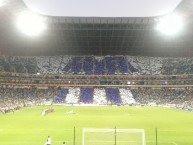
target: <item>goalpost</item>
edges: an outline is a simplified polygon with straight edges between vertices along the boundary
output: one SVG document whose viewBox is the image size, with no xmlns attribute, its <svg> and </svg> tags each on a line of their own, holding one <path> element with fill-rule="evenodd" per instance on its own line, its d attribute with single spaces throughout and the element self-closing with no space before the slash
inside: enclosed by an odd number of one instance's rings
<svg viewBox="0 0 193 145">
<path fill-rule="evenodd" d="M 96 128 L 83 128 L 82 135 L 82 145 L 145 145 L 145 133 L 144 129 L 119 129 L 113 128 L 115 129 Z"/>
</svg>

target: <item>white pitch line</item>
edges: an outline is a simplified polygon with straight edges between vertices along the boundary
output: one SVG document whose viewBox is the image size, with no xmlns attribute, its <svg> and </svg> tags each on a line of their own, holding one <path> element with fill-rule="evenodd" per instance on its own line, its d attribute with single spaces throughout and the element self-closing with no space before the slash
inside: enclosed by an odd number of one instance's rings
<svg viewBox="0 0 193 145">
<path fill-rule="evenodd" d="M 171 142 L 175 145 L 179 145 L 177 143 L 173 142 Z"/>
<path fill-rule="evenodd" d="M 178 130 L 159 130 L 159 132 L 182 132 L 189 133 L 193 133 L 193 130 L 188 130 L 184 131 Z"/>
</svg>

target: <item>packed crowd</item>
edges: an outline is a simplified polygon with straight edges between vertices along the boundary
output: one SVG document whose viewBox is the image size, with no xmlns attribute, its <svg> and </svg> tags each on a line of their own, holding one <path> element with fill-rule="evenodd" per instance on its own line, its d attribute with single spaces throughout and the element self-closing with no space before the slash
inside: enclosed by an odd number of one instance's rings
<svg viewBox="0 0 193 145">
<path fill-rule="evenodd" d="M 135 100 L 141 104 L 149 104 L 154 103 L 158 105 L 163 105 L 172 104 L 176 106 L 180 106 L 182 108 L 193 107 L 193 88 L 141 88 L 137 89 L 132 89 L 131 91 L 133 95 Z"/>
<path fill-rule="evenodd" d="M 73 105 L 89 104 L 98 105 L 148 105 L 152 103 L 159 105 L 163 105 L 172 104 L 176 106 L 174 107 L 187 108 L 187 107 L 192 108 L 193 106 L 193 88 L 131 88 L 133 89 L 125 88 L 76 88 L 71 87 L 69 88 L 38 88 L 40 89 L 34 88 L 0 88 L 0 109 L 2 113 L 4 113 L 16 110 L 22 107 L 34 105 L 45 105 L 46 103 L 50 105 L 60 103 L 60 104 Z"/>
<path fill-rule="evenodd" d="M 152 57 L 130 56 L 89 56 L 54 56 L 30 57 L 8 56 L 0 56 L 0 71 L 3 72 L 31 73 L 34 74 L 40 73 L 41 74 L 77 74 L 84 75 L 82 74 L 91 75 L 107 75 L 128 74 L 148 74 L 152 75 L 163 74 L 193 74 L 193 58 L 172 58 Z"/>
<path fill-rule="evenodd" d="M 149 57 L 123 56 L 54 56 L 32 57 L 4 56 L 0 56 L 0 72 L 14 72 L 19 73 L 42 74 L 75 74 L 84 76 L 85 75 L 114 75 L 123 74 L 121 75 L 132 74 L 133 79 L 139 74 L 145 77 L 150 74 L 153 80 L 155 75 L 164 74 L 193 74 L 193 58 L 171 58 Z M 62 88 L 56 87 L 48 88 L 26 87 L 20 87 L 22 88 L 14 87 L 10 88 L 0 87 L 0 109 L 3 113 L 15 110 L 25 106 L 45 104 L 46 103 L 51 104 L 55 103 L 76 104 L 114 105 L 148 104 L 152 102 L 159 105 L 164 104 L 174 104 L 181 107 L 193 107 L 193 101 L 192 97 L 193 93 L 193 88 L 123 88 L 109 87 L 70 87 Z M 98 79 L 99 83 L 96 84 L 109 85 L 108 81 Z M 116 80 L 111 80 L 111 85 L 123 83 L 123 80 L 117 83 Z M 152 82 L 142 82 L 138 81 L 139 84 L 143 83 L 145 85 L 149 84 L 152 85 Z M 62 83 L 71 84 L 70 80 L 63 80 L 65 81 Z M 168 81 L 164 81 L 162 85 L 165 85 L 171 83 Z M 54 80 L 59 79 L 59 75 L 56 79 L 54 75 Z M 92 81 L 91 77 L 87 81 L 88 82 Z M 184 77 L 181 84 L 184 85 Z M 127 84 L 131 84 L 132 82 L 127 81 Z M 74 79 L 75 83 L 79 80 Z M 177 79 L 171 76 L 173 80 Z M 173 81 L 172 85 L 176 83 Z"/>
<path fill-rule="evenodd" d="M 129 104 L 134 103 L 132 94 L 127 94 L 127 89 L 109 88 L 77 88 L 70 87 L 68 88 L 15 88 L 1 88 L 0 91 L 0 109 L 2 113 L 6 113 L 7 112 L 16 110 L 22 107 L 35 105 L 56 104 L 76 105 L 85 104 L 106 105 L 115 105 L 124 103 L 124 105 L 128 105 Z"/>
<path fill-rule="evenodd" d="M 12 111 L 13 113 L 16 109 L 17 110 L 22 107 L 36 105 L 41 105 L 46 102 L 53 102 L 53 97 L 55 93 L 55 90 L 53 89 L 45 89 L 27 88 L 17 88 L 11 87 L 5 88 L 1 87 L 0 90 L 0 112 L 5 113 Z"/>
</svg>

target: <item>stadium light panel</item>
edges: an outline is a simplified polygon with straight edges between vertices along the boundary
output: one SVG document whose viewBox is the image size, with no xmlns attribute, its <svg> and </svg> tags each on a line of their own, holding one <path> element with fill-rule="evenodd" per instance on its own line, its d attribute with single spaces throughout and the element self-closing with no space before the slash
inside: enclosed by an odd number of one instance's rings
<svg viewBox="0 0 193 145">
<path fill-rule="evenodd" d="M 36 36 L 40 34 L 46 29 L 46 25 L 43 18 L 40 16 L 36 14 L 29 12 L 22 12 L 18 17 L 17 22 L 17 26 L 19 29 L 21 31 L 25 34 L 31 36 Z"/>
<path fill-rule="evenodd" d="M 166 16 L 160 19 L 158 24 L 156 28 L 158 30 L 162 33 L 168 35 L 174 35 L 178 33 L 182 30 L 183 26 L 183 18 L 179 15 L 175 14 L 171 14 L 171 15 Z"/>
</svg>

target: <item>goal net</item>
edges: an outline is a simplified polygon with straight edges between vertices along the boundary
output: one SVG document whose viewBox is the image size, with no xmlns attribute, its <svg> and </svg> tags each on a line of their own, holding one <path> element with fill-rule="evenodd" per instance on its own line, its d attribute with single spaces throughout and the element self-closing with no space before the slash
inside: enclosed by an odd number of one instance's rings
<svg viewBox="0 0 193 145">
<path fill-rule="evenodd" d="M 83 128 L 82 139 L 82 145 L 145 145 L 145 134 L 144 129 L 107 129 L 86 128 Z"/>
</svg>

